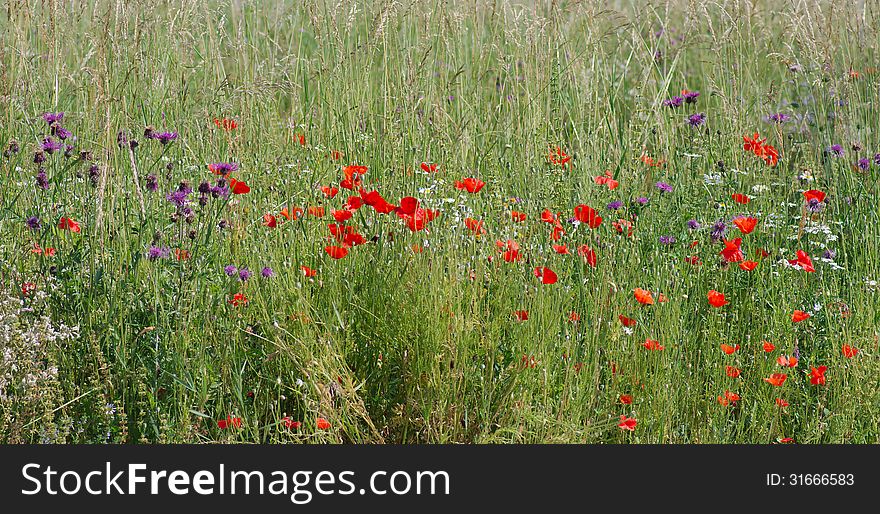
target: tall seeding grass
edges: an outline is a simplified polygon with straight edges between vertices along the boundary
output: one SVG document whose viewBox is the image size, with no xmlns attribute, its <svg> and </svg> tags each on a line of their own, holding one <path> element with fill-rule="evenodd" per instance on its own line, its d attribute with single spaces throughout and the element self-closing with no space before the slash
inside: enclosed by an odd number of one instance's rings
<svg viewBox="0 0 880 514">
<path fill-rule="evenodd" d="M 679 2 L 352 1 L 9 1 L 0 12 L 0 264 L 0 442 L 95 442 L 678 443 L 877 443 L 880 432 L 878 161 L 880 142 L 877 2 L 755 1 Z M 367 166 L 363 184 L 395 204 L 408 195 L 441 214 L 415 233 L 397 216 L 362 207 L 349 222 L 368 240 L 337 261 L 326 254 L 331 216 L 356 190 L 328 199 L 319 186 L 339 186 L 344 165 Z M 233 177 L 250 185 L 248 194 L 213 197 L 184 214 L 166 197 L 184 182 L 193 189 L 216 178 L 206 166 L 220 161 L 240 164 Z M 74 135 L 38 165 L 33 159 L 49 131 L 43 113 L 64 112 L 63 126 Z M 722 243 L 711 235 L 718 221 L 758 266 L 749 272 L 721 259 Z M 743 150 L 743 136 L 757 132 L 781 152 L 775 167 Z M 596 230 L 568 221 L 577 205 L 590 204 L 605 220 Z M 523 260 L 506 264 L 495 244 L 511 240 L 520 244 Z M 539 220 L 545 208 L 558 215 L 566 235 L 552 242 L 550 225 Z M 800 248 L 813 257 L 814 273 L 786 264 Z M 742 214 L 758 218 L 756 231 L 744 236 L 730 220 Z M 823 210 L 807 210 L 802 191 L 827 192 Z M 696 102 L 673 108 L 663 103 L 685 90 L 701 92 Z M 146 127 L 180 134 L 167 145 L 143 136 Z M 465 176 L 487 183 L 477 195 L 454 187 Z M 639 287 L 667 300 L 641 306 L 632 293 Z M 729 304 L 716 309 L 706 302 L 710 289 L 724 293 Z M 559 282 L 544 286 L 532 271 L 547 266 Z M 827 366 L 826 384 L 811 384 L 811 367 Z M 575 253 L 582 243 L 596 251 L 596 267 Z M 572 159 L 562 167 L 547 158 L 557 147 Z M 612 190 L 594 180 L 607 170 L 620 185 Z M 631 238 L 611 225 L 619 220 L 635 220 Z M 295 220 L 280 220 L 281 208 L 307 210 Z M 796 353 L 799 365 L 782 369 L 776 359 Z M 788 373 L 780 388 L 763 380 L 775 373 Z M 465 219 L 483 220 L 484 234 L 474 234 Z M 80 233 L 58 225 L 62 217 L 79 222 Z M 634 431 L 620 429 L 621 416 L 638 420 Z M 691 128 L 687 116 L 704 112 L 705 123 Z M 558 255 L 550 244 L 567 244 L 572 255 Z M 421 171 L 422 162 L 439 164 L 436 174 Z M 747 206 L 731 200 L 735 193 L 752 197 Z M 644 340 L 657 340 L 664 350 L 647 350 Z M 277 227 L 266 226 L 266 213 L 280 217 Z M 853 358 L 842 355 L 842 344 L 859 350 Z M 325 207 L 323 218 L 308 214 L 308 207 Z M 525 222 L 513 222 L 511 211 L 527 213 Z M 812 316 L 793 324 L 794 309 Z M 783 124 L 768 119 L 775 112 L 789 116 Z M 741 346 L 728 356 L 719 345 Z M 624 328 L 621 314 L 638 322 Z"/>
</svg>

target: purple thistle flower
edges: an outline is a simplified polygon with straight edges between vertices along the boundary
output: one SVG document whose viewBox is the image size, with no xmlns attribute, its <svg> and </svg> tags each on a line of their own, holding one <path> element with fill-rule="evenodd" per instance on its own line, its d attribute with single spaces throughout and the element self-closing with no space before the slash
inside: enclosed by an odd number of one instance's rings
<svg viewBox="0 0 880 514">
<path fill-rule="evenodd" d="M 32 216 L 26 219 L 26 223 L 27 227 L 32 230 L 36 231 L 41 229 L 41 222 L 37 216 Z"/>
<path fill-rule="evenodd" d="M 862 158 L 858 160 L 857 164 L 858 168 L 862 170 L 863 171 L 867 171 L 870 167 L 870 160 L 867 158 Z"/>
<path fill-rule="evenodd" d="M 54 123 L 62 120 L 64 116 L 64 112 L 60 112 L 56 113 L 47 112 L 42 115 L 45 122 L 50 125 Z"/>
<path fill-rule="evenodd" d="M 226 176 L 233 172 L 237 171 L 239 169 L 239 165 L 237 163 L 229 162 L 221 162 L 217 163 L 213 163 L 208 165 L 209 170 L 219 175 Z"/>
<path fill-rule="evenodd" d="M 832 260 L 836 257 L 836 253 L 832 250 L 831 249 L 827 249 L 822 253 L 822 258 Z"/>
<path fill-rule="evenodd" d="M 675 96 L 671 98 L 663 101 L 663 105 L 667 107 L 674 108 L 680 107 L 683 103 L 684 99 L 680 96 Z"/>
<path fill-rule="evenodd" d="M 41 145 L 41 149 L 46 153 L 51 154 L 56 151 L 61 149 L 64 145 L 60 142 L 55 140 L 50 137 L 46 137 L 43 141 Z"/>
<path fill-rule="evenodd" d="M 636 202 L 640 204 L 640 205 L 644 205 L 648 203 L 648 198 L 644 197 L 640 197 L 636 199 Z"/>
<path fill-rule="evenodd" d="M 677 240 L 674 236 L 673 236 L 664 235 L 659 237 L 659 242 L 664 245 L 671 245 L 675 244 Z"/>
<path fill-rule="evenodd" d="M 243 282 L 247 281 L 252 275 L 252 274 L 248 268 L 244 267 L 241 267 L 238 272 L 239 280 Z"/>
<path fill-rule="evenodd" d="M 673 191 L 673 187 L 667 183 L 659 181 L 655 184 L 655 187 L 661 191 L 661 193 L 670 193 Z"/>
<path fill-rule="evenodd" d="M 825 205 L 824 203 L 815 198 L 811 198 L 808 202 L 807 206 L 808 210 L 814 213 L 821 212 Z"/>
<path fill-rule="evenodd" d="M 153 134 L 152 139 L 158 140 L 161 144 L 166 145 L 178 138 L 178 132 L 162 132 Z"/>
<path fill-rule="evenodd" d="M 231 277 L 237 274 L 237 270 L 236 266 L 230 264 L 224 267 L 224 272 L 227 276 Z"/>
<path fill-rule="evenodd" d="M 37 186 L 44 190 L 49 189 L 49 185 L 47 176 L 44 170 L 41 169 L 36 176 L 36 182 Z"/>
<path fill-rule="evenodd" d="M 146 189 L 152 192 L 156 192 L 158 189 L 158 180 L 156 176 L 151 174 L 145 178 L 146 185 Z"/>
<path fill-rule="evenodd" d="M 621 201 L 617 200 L 614 201 L 610 202 L 607 206 L 608 211 L 609 210 L 616 210 L 621 208 L 623 204 Z"/>
<path fill-rule="evenodd" d="M 718 240 L 722 238 L 726 230 L 726 226 L 724 222 L 718 220 L 713 226 L 711 231 L 710 236 L 713 242 L 717 242 Z"/>
<path fill-rule="evenodd" d="M 51 125 L 51 133 L 60 139 L 65 140 L 72 137 L 73 135 L 71 132 L 60 125 L 56 123 L 56 124 Z"/>
<path fill-rule="evenodd" d="M 880 153 L 878 153 L 873 156 L 873 160 L 875 164 L 880 165 Z"/>
<path fill-rule="evenodd" d="M 701 226 L 699 222 L 695 219 L 692 219 L 687 222 L 688 229 L 693 230 L 697 230 L 701 228 Z"/>
<path fill-rule="evenodd" d="M 688 91 L 683 94 L 685 102 L 689 104 L 694 103 L 696 103 L 697 99 L 700 95 L 701 94 L 697 91 Z"/>
<path fill-rule="evenodd" d="M 199 184 L 199 185 L 197 189 L 199 193 L 204 194 L 209 194 L 212 188 L 209 182 L 205 181 L 204 181 Z"/>
<path fill-rule="evenodd" d="M 148 249 L 147 256 L 150 261 L 155 261 L 159 259 L 164 259 L 169 257 L 170 253 L 170 249 L 167 247 L 160 247 L 152 245 Z"/>
<path fill-rule="evenodd" d="M 263 267 L 261 271 L 261 276 L 265 278 L 270 278 L 274 276 L 275 274 L 273 270 L 269 267 Z"/>
<path fill-rule="evenodd" d="M 699 113 L 690 115 L 687 119 L 687 123 L 693 127 L 698 127 L 704 124 L 706 117 L 705 113 Z"/>
<path fill-rule="evenodd" d="M 41 150 L 37 150 L 34 154 L 33 162 L 38 165 L 43 163 L 47 160 L 46 153 Z"/>
<path fill-rule="evenodd" d="M 167 194 L 165 199 L 179 208 L 183 208 L 188 202 L 188 196 L 191 191 L 185 190 L 176 190 Z"/>
<path fill-rule="evenodd" d="M 827 150 L 828 152 L 837 157 L 841 157 L 845 154 L 844 153 L 843 147 L 839 144 L 835 144 L 830 146 Z"/>
<path fill-rule="evenodd" d="M 776 113 L 769 115 L 768 119 L 772 122 L 777 124 L 781 124 L 786 122 L 790 119 L 789 115 L 782 113 Z"/>
</svg>

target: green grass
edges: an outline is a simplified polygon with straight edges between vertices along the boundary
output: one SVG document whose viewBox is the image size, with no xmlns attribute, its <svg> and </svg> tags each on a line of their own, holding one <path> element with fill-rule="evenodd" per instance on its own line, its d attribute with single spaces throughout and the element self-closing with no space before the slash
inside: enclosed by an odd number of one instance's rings
<svg viewBox="0 0 880 514">
<path fill-rule="evenodd" d="M 57 366 L 57 375 L 28 387 L 7 363 L 0 367 L 11 378 L 0 398 L 0 440 L 7 442 L 450 442 L 767 443 L 790 437 L 801 443 L 878 443 L 880 420 L 878 348 L 880 245 L 877 163 L 861 173 L 852 164 L 880 151 L 877 5 L 839 7 L 823 2 L 777 7 L 773 1 L 711 3 L 533 2 L 194 2 L 8 2 L 0 15 L 0 142 L 19 141 L 21 152 L 0 159 L 0 288 L 35 311 L 16 314 L 26 328 L 37 314 L 79 329 L 79 338 L 45 342 L 36 367 Z M 442 214 L 416 234 L 400 219 L 363 206 L 350 221 L 369 241 L 336 262 L 325 254 L 331 210 L 341 208 L 351 190 L 327 200 L 315 186 L 339 184 L 344 164 L 368 165 L 365 183 L 393 203 L 411 195 Z M 206 163 L 240 162 L 236 177 L 249 183 L 252 192 L 193 206 L 192 222 L 171 220 L 174 208 L 164 197 L 184 180 L 194 187 L 213 178 Z M 747 259 L 760 247 L 772 254 L 750 272 L 723 263 L 708 231 L 718 219 L 728 223 L 726 238 L 740 235 L 730 218 L 751 212 L 760 222 L 742 241 Z M 33 154 L 47 132 L 42 113 L 65 111 L 63 125 L 77 136 L 73 158 L 52 154 L 44 164 L 50 188 L 37 188 Z M 570 250 L 587 243 L 596 250 L 598 267 L 551 251 L 550 225 L 539 221 L 543 209 L 560 212 Z M 742 150 L 742 136 L 758 131 L 783 154 L 774 168 Z M 262 216 L 285 207 L 325 206 L 328 214 L 265 227 Z M 566 223 L 579 203 L 593 206 L 605 220 L 597 230 Z M 816 216 L 803 211 L 805 188 L 827 191 L 827 206 Z M 519 263 L 503 263 L 494 241 L 517 240 L 525 258 Z M 145 258 L 153 244 L 190 251 L 190 260 Z M 799 248 L 814 256 L 815 274 L 784 267 Z M 698 101 L 672 110 L 661 102 L 685 89 L 701 91 Z M 142 138 L 146 125 L 181 134 L 168 146 Z M 632 295 L 635 287 L 663 293 L 669 301 L 641 307 Z M 462 177 L 478 177 L 488 184 L 473 196 L 453 187 Z M 559 146 L 573 158 L 566 168 L 547 163 L 548 148 Z M 244 283 L 223 274 L 225 265 L 247 266 L 255 275 Z M 554 269 L 559 283 L 542 286 L 531 271 L 540 265 Z M 94 186 L 78 151 L 91 150 L 100 173 Z M 618 234 L 611 222 L 637 215 L 633 237 Z M 131 156 L 116 145 L 119 130 L 141 143 Z M 799 349 L 799 366 L 783 371 L 774 359 Z M 730 304 L 713 310 L 705 297 L 712 288 L 724 293 Z M 612 192 L 592 180 L 607 169 L 621 185 Z M 475 238 L 465 226 L 464 218 L 483 219 L 487 233 Z M 809 370 L 828 365 L 826 385 L 810 385 Z M 81 222 L 79 235 L 56 228 L 61 215 Z M 213 125 L 213 117 L 235 118 L 240 127 L 227 133 Z M 716 398 L 728 390 L 741 394 L 736 406 L 721 406 Z M 694 130 L 684 120 L 693 113 L 706 112 L 706 125 Z M 634 433 L 617 428 L 621 414 L 638 419 Z M 54 258 L 31 254 L 33 243 L 58 249 Z M 794 118 L 779 127 L 763 119 L 776 111 Z M 241 416 L 239 429 L 219 429 L 216 420 Z M 780 389 L 762 380 L 779 371 L 789 375 Z M 620 314 L 639 320 L 629 335 L 617 320 Z M 797 325 L 790 320 L 795 308 L 814 314 Z M 640 344 L 654 338 L 666 349 L 651 353 Z M 642 154 L 668 161 L 661 167 L 646 167 Z M 844 342 L 861 350 L 852 360 L 841 355 Z M 841 143 L 845 157 L 829 158 L 824 150 Z M 734 192 L 753 195 L 748 206 L 732 202 Z M 837 268 L 819 258 L 826 247 L 834 251 Z M 421 173 L 422 161 L 439 163 L 437 174 Z M 158 176 L 158 193 L 144 188 L 147 175 Z M 228 300 L 240 291 L 250 299 L 236 308 Z M 297 431 L 284 428 L 282 417 L 304 422 Z M 728 364 L 743 369 L 738 380 L 725 376 Z M 724 355 L 720 343 L 740 344 L 735 355 Z M 675 191 L 661 196 L 656 181 L 671 183 Z M 527 221 L 513 224 L 510 210 L 526 212 Z M 27 229 L 29 216 L 39 216 L 42 230 Z M 614 199 L 625 204 L 616 214 L 604 207 Z M 315 428 L 319 415 L 332 423 L 328 431 Z M 263 265 L 276 271 L 270 280 L 258 276 Z M 306 279 L 299 266 L 315 268 L 318 276 Z M 689 219 L 702 221 L 704 229 L 688 231 Z M 658 243 L 663 234 L 678 240 L 670 247 Z M 37 291 L 22 295 L 24 282 L 34 283 Z M 516 310 L 528 310 L 528 321 L 516 321 Z M 764 339 L 777 345 L 773 353 L 762 351 Z M 699 255 L 701 267 L 684 262 Z"/>
</svg>

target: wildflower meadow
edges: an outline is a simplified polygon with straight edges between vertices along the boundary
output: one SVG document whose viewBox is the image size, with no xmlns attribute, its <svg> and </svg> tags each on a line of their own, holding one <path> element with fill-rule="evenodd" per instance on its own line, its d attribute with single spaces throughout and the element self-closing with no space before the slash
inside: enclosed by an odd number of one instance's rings
<svg viewBox="0 0 880 514">
<path fill-rule="evenodd" d="M 179 2 L 10 0 L 0 13 L 0 443 L 877 443 L 880 438 L 880 5 L 873 1 L 771 0 L 667 1 L 286 1 L 188 0 Z"/>
</svg>

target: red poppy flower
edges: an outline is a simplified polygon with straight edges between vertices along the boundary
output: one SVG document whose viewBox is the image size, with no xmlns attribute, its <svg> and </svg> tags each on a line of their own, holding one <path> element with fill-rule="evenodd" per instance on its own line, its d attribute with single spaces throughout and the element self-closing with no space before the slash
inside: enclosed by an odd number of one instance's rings
<svg viewBox="0 0 880 514">
<path fill-rule="evenodd" d="M 724 294 L 714 290 L 710 290 L 708 293 L 708 301 L 711 306 L 715 308 L 719 308 L 723 306 L 728 304 Z"/>
<path fill-rule="evenodd" d="M 314 277 L 317 275 L 317 271 L 306 266 L 299 266 L 302 271 L 305 277 L 309 278 Z"/>
<path fill-rule="evenodd" d="M 559 254 L 565 255 L 569 255 L 570 253 L 566 245 L 557 245 L 556 244 L 552 245 L 552 247 L 555 252 Z"/>
<path fill-rule="evenodd" d="M 755 252 L 756 257 L 760 258 L 764 258 L 769 257 L 770 254 L 765 249 L 761 248 L 757 248 Z"/>
<path fill-rule="evenodd" d="M 810 202 L 811 200 L 815 200 L 818 202 L 823 202 L 826 197 L 826 193 L 820 190 L 809 190 L 802 192 L 806 202 Z"/>
<path fill-rule="evenodd" d="M 662 351 L 665 347 L 659 344 L 659 341 L 647 338 L 643 344 L 642 342 L 642 346 L 649 350 L 654 351 Z"/>
<path fill-rule="evenodd" d="M 231 192 L 236 195 L 246 194 L 250 192 L 251 188 L 243 181 L 240 181 L 233 178 L 229 178 L 229 184 Z"/>
<path fill-rule="evenodd" d="M 719 254 L 725 259 L 725 261 L 730 263 L 741 262 L 745 258 L 740 248 L 742 242 L 742 238 L 737 238 L 733 240 L 723 240 L 725 247 Z"/>
<path fill-rule="evenodd" d="M 773 352 L 775 349 L 775 345 L 768 341 L 763 341 L 762 344 L 764 352 L 769 353 Z"/>
<path fill-rule="evenodd" d="M 568 320 L 573 323 L 579 322 L 581 318 L 580 317 L 580 316 L 577 312 L 573 311 L 571 311 L 568 317 Z"/>
<path fill-rule="evenodd" d="M 277 228 L 277 220 L 275 216 L 269 213 L 263 215 L 263 220 L 262 224 L 270 228 Z"/>
<path fill-rule="evenodd" d="M 777 149 L 771 145 L 767 144 L 761 148 L 761 153 L 759 156 L 764 160 L 766 164 L 770 166 L 774 166 L 778 164 L 779 158 L 779 153 Z"/>
<path fill-rule="evenodd" d="M 229 301 L 234 307 L 238 307 L 242 305 L 246 305 L 249 299 L 242 293 L 235 293 Z"/>
<path fill-rule="evenodd" d="M 650 291 L 645 290 L 637 287 L 634 291 L 634 295 L 636 299 L 640 304 L 647 305 L 651 305 L 654 303 L 654 299 Z"/>
<path fill-rule="evenodd" d="M 760 156 L 762 152 L 762 148 L 764 143 L 767 139 L 761 139 L 757 131 L 751 138 L 748 136 L 743 136 L 743 142 L 744 140 L 743 148 L 745 151 L 750 152 L 758 156 Z"/>
<path fill-rule="evenodd" d="M 814 367 L 811 367 L 810 383 L 813 385 L 826 385 L 826 379 L 825 374 L 827 370 L 827 366 L 819 366 L 818 368 Z"/>
<path fill-rule="evenodd" d="M 742 234 L 746 235 L 752 232 L 755 228 L 758 220 L 753 217 L 738 217 L 733 220 L 733 223 L 738 227 Z"/>
<path fill-rule="evenodd" d="M 724 396 L 718 396 L 718 402 L 723 406 L 727 406 L 730 404 L 734 404 L 741 399 L 740 395 L 736 393 L 729 391 L 725 391 Z"/>
<path fill-rule="evenodd" d="M 746 195 L 737 193 L 738 194 L 733 194 L 731 198 L 737 203 L 742 204 L 748 204 L 751 200 L 751 198 Z"/>
<path fill-rule="evenodd" d="M 339 193 L 339 188 L 332 186 L 321 186 L 320 189 L 323 194 L 328 198 L 333 198 Z"/>
<path fill-rule="evenodd" d="M 853 346 L 848 345 L 843 343 L 842 350 L 843 356 L 846 358 L 853 358 L 859 353 L 859 349 Z"/>
<path fill-rule="evenodd" d="M 473 235 L 478 235 L 482 234 L 486 232 L 483 226 L 484 223 L 483 220 L 478 220 L 471 218 L 465 218 L 465 226 L 475 234 Z"/>
<path fill-rule="evenodd" d="M 176 260 L 180 261 L 184 261 L 189 259 L 191 255 L 189 251 L 184 249 L 178 248 L 177 247 L 174 251 L 175 256 Z"/>
<path fill-rule="evenodd" d="M 621 324 L 625 327 L 630 328 L 636 325 L 637 324 L 637 320 L 630 318 L 627 317 L 623 315 L 619 315 L 618 318 Z"/>
<path fill-rule="evenodd" d="M 796 367 L 798 363 L 798 359 L 792 356 L 783 355 L 777 358 L 777 362 L 780 366 L 792 368 Z"/>
<path fill-rule="evenodd" d="M 739 368 L 732 366 L 726 366 L 725 371 L 727 376 L 731 378 L 737 378 L 741 375 L 741 371 Z"/>
<path fill-rule="evenodd" d="M 725 354 L 730 355 L 737 351 L 740 347 L 740 345 L 736 344 L 732 346 L 725 343 L 721 343 L 720 347 Z"/>
<path fill-rule="evenodd" d="M 593 178 L 595 183 L 599 185 L 606 185 L 609 190 L 613 190 L 619 186 L 619 182 L 612 178 L 612 173 L 607 169 L 604 174 Z"/>
<path fill-rule="evenodd" d="M 697 255 L 693 255 L 686 258 L 683 260 L 687 263 L 694 266 L 699 266 L 702 264 L 700 259 Z"/>
<path fill-rule="evenodd" d="M 345 257 L 348 253 L 348 249 L 343 247 L 335 246 L 327 246 L 324 250 L 330 257 L 337 260 Z"/>
<path fill-rule="evenodd" d="M 597 256 L 594 250 L 585 244 L 578 247 L 578 255 L 582 257 L 585 263 L 592 267 L 597 267 Z"/>
<path fill-rule="evenodd" d="M 434 173 L 438 171 L 438 164 L 434 163 L 429 163 L 423 162 L 419 165 L 423 171 L 427 173 Z"/>
<path fill-rule="evenodd" d="M 303 214 L 304 210 L 299 207 L 294 207 L 290 210 L 286 207 L 281 210 L 279 214 L 284 217 L 288 220 L 295 220 L 299 218 Z"/>
<path fill-rule="evenodd" d="M 467 191 L 469 193 L 476 194 L 487 184 L 483 181 L 475 178 L 465 178 L 460 181 L 455 181 L 455 187 L 458 189 Z"/>
<path fill-rule="evenodd" d="M 212 122 L 219 128 L 221 128 L 226 131 L 232 131 L 238 127 L 237 121 L 233 119 L 224 118 L 220 119 L 215 117 Z"/>
<path fill-rule="evenodd" d="M 326 212 L 324 206 L 308 206 L 308 214 L 315 217 L 324 217 Z"/>
<path fill-rule="evenodd" d="M 557 274 L 549 268 L 545 267 L 536 267 L 533 272 L 536 277 L 541 279 L 542 284 L 548 285 L 556 283 L 558 279 Z"/>
<path fill-rule="evenodd" d="M 81 228 L 80 224 L 76 221 L 70 218 L 63 217 L 59 219 L 58 228 L 62 230 L 68 230 L 74 233 L 81 233 Z"/>
<path fill-rule="evenodd" d="M 787 378 L 787 375 L 782 373 L 774 373 L 770 377 L 762 379 L 766 382 L 774 386 L 779 387 L 783 385 Z"/>
<path fill-rule="evenodd" d="M 301 428 L 302 424 L 300 421 L 296 421 L 287 416 L 282 418 L 283 425 L 284 423 L 285 428 L 289 429 L 294 430 Z"/>
<path fill-rule="evenodd" d="M 781 398 L 777 398 L 775 401 L 776 405 L 782 408 L 788 407 L 789 406 L 789 402 Z"/>
<path fill-rule="evenodd" d="M 787 261 L 793 266 L 797 266 L 808 272 L 815 272 L 812 261 L 808 254 L 802 250 L 797 250 L 796 254 L 798 258 L 789 260 Z"/>
<path fill-rule="evenodd" d="M 625 230 L 627 237 L 633 237 L 633 223 L 630 221 L 622 219 L 618 219 L 616 222 L 612 222 L 612 226 L 619 234 L 623 234 Z"/>
<path fill-rule="evenodd" d="M 236 428 L 240 428 L 242 424 L 242 418 L 229 416 L 225 419 L 217 420 L 217 424 L 220 429 Z"/>
<path fill-rule="evenodd" d="M 525 221 L 527 216 L 525 212 L 512 211 L 511 216 L 514 222 L 521 222 Z"/>
<path fill-rule="evenodd" d="M 748 260 L 741 262 L 738 264 L 739 268 L 745 271 L 750 271 L 754 270 L 757 266 L 759 262 Z"/>
<path fill-rule="evenodd" d="M 513 314 L 515 318 L 519 321 L 525 321 L 529 319 L 529 314 L 527 310 L 518 310 L 513 312 Z"/>
<path fill-rule="evenodd" d="M 637 420 L 634 418 L 628 418 L 627 416 L 621 415 L 620 418 L 620 422 L 618 425 L 619 428 L 630 431 L 634 431 L 637 425 Z"/>
<path fill-rule="evenodd" d="M 330 428 L 331 426 L 330 422 L 324 418 L 320 417 L 319 416 L 316 420 L 316 427 L 320 430 L 326 430 Z"/>
<path fill-rule="evenodd" d="M 620 403 L 624 404 L 625 405 L 629 405 L 633 403 L 633 399 L 632 395 L 620 395 L 619 398 Z"/>
<path fill-rule="evenodd" d="M 295 136 L 298 142 L 301 146 L 305 146 L 306 144 L 306 140 L 304 134 L 296 134 L 296 136 Z"/>
<path fill-rule="evenodd" d="M 590 228 L 595 229 L 600 225 L 603 219 L 598 215 L 594 209 L 586 205 L 582 204 L 574 208 L 574 215 L 576 219 L 582 223 L 586 223 Z"/>
<path fill-rule="evenodd" d="M 552 164 L 564 167 L 570 164 L 571 157 L 566 154 L 558 145 L 555 149 L 551 149 L 548 155 L 548 161 Z"/>
<path fill-rule="evenodd" d="M 807 319 L 812 315 L 801 310 L 795 310 L 793 313 L 792 318 L 792 322 L 797 323 L 798 323 Z"/>
</svg>

